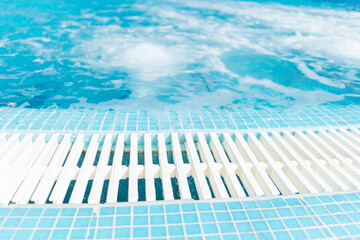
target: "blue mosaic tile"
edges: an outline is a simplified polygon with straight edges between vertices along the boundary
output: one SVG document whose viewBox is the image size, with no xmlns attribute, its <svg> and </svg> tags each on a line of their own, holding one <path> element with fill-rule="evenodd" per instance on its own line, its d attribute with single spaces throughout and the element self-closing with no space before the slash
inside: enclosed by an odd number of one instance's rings
<svg viewBox="0 0 360 240">
<path fill-rule="evenodd" d="M 186 227 L 185 228 L 187 235 L 190 235 L 201 234 L 201 232 L 200 225 L 198 224 L 188 224 L 184 226 Z"/>
<path fill-rule="evenodd" d="M 179 236 L 184 235 L 184 233 L 183 226 L 181 225 L 169 225 L 168 227 L 168 231 L 170 236 Z"/>
<path fill-rule="evenodd" d="M 170 224 L 175 224 L 182 223 L 182 219 L 180 214 L 168 214 L 167 217 L 167 223 Z"/>
<path fill-rule="evenodd" d="M 153 225 L 160 225 L 165 224 L 165 220 L 164 215 L 154 215 L 150 216 L 150 224 Z"/>
<path fill-rule="evenodd" d="M 111 239 L 112 237 L 112 228 L 98 228 L 97 231 L 96 235 L 96 239 Z"/>
<path fill-rule="evenodd" d="M 116 222 L 116 226 L 130 226 L 131 221 L 131 217 L 129 216 L 117 216 L 116 219 L 115 224 Z"/>
<path fill-rule="evenodd" d="M 33 230 L 18 230 L 14 236 L 13 239 L 30 239 L 33 232 Z"/>
<path fill-rule="evenodd" d="M 209 223 L 211 224 L 202 224 L 202 227 L 205 234 L 214 234 L 219 232 L 217 225 L 218 224 L 213 223 Z"/>
<path fill-rule="evenodd" d="M 186 204 L 181 204 L 182 211 L 185 212 L 196 212 L 196 208 L 194 203 L 184 203 Z"/>
<path fill-rule="evenodd" d="M 34 233 L 33 237 L 31 238 L 36 239 L 45 239 L 49 238 L 51 231 L 52 230 L 36 230 Z"/>
<path fill-rule="evenodd" d="M 9 108 L 5 107 L 0 108 L 2 115 L 0 122 L 0 126 L 4 129 L 30 130 L 80 130 L 87 131 L 91 130 L 96 131 L 137 131 L 179 129 L 241 129 L 268 128 L 310 126 L 340 126 L 360 123 L 360 106 L 345 106 L 330 105 L 328 106 L 322 106 L 301 108 L 295 110 L 291 109 L 255 110 L 248 109 L 232 110 L 208 110 L 186 114 L 181 114 L 173 112 L 169 112 L 166 120 L 157 120 L 151 116 L 151 114 L 143 111 L 135 112 L 121 112 L 97 110 L 79 110 L 43 109 L 39 110 L 33 109 Z"/>
<path fill-rule="evenodd" d="M 127 206 L 125 207 L 117 207 L 116 210 L 116 214 L 118 215 L 122 215 L 131 214 L 131 208 Z"/>
<path fill-rule="evenodd" d="M 85 239 L 87 235 L 88 232 L 87 229 L 72 229 L 70 236 L 70 239 Z"/>
<path fill-rule="evenodd" d="M 130 237 L 130 228 L 126 227 L 127 228 L 116 228 L 115 231 L 115 236 L 113 236 L 117 239 L 131 238 Z"/>
<path fill-rule="evenodd" d="M 67 229 L 55 229 L 52 234 L 51 237 L 51 239 L 67 239 L 67 238 L 69 234 L 69 230 Z"/>
<path fill-rule="evenodd" d="M 134 227 L 133 230 L 133 236 L 138 238 L 140 237 L 144 238 L 148 238 L 149 234 L 148 228 L 146 227 Z"/>
<path fill-rule="evenodd" d="M 168 236 L 181 238 L 185 236 L 197 238 L 202 236 L 226 239 L 236 239 L 240 237 L 251 239 L 270 239 L 277 238 L 286 239 L 291 236 L 297 239 L 320 238 L 337 238 L 360 237 L 360 222 L 359 211 L 354 205 L 357 201 L 349 200 L 357 198 L 358 192 L 351 194 L 334 194 L 320 195 L 312 197 L 299 195 L 291 197 L 282 196 L 265 199 L 227 200 L 214 202 L 210 201 L 204 201 L 193 203 L 177 203 L 164 205 L 148 203 L 143 205 L 123 206 L 114 207 L 110 206 L 101 207 L 100 211 L 94 210 L 94 206 L 89 205 L 83 208 L 67 207 L 61 209 L 49 207 L 34 209 L 28 207 L 0 208 L 4 216 L 1 225 L 0 238 L 11 239 L 28 238 L 34 236 L 41 238 L 63 239 L 68 237 L 74 239 L 95 238 L 99 239 L 118 238 L 146 238 L 162 239 Z"/>
</svg>

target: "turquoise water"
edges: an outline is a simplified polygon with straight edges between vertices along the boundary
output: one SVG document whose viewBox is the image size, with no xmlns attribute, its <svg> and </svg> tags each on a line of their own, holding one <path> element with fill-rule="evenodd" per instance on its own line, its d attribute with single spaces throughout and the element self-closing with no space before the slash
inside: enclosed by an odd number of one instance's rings
<svg viewBox="0 0 360 240">
<path fill-rule="evenodd" d="M 360 71 L 360 14 L 358 1 L 284 1 L 201 1 L 197 0 L 173 1 L 59 1 L 37 0 L 29 1 L 0 1 L 0 102 L 16 102 L 18 106 L 33 108 L 98 108 L 128 110 L 192 110 L 208 108 L 238 109 L 243 108 L 258 109 L 291 108 L 332 104 L 341 105 L 359 104 Z"/>
</svg>

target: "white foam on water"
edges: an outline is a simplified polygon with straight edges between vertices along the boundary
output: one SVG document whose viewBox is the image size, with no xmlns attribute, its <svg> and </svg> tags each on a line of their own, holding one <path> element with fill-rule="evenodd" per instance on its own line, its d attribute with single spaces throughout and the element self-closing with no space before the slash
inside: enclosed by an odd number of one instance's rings
<svg viewBox="0 0 360 240">
<path fill-rule="evenodd" d="M 5 39 L 1 39 L 0 42 L 0 47 L 4 47 L 7 42 Z"/>
<path fill-rule="evenodd" d="M 297 66 L 300 71 L 306 76 L 311 79 L 315 80 L 326 85 L 338 88 L 345 88 L 345 84 L 340 82 L 333 81 L 332 79 L 326 77 L 320 76 L 314 71 L 309 68 L 304 62 L 298 62 Z"/>
<path fill-rule="evenodd" d="M 207 59 L 227 51 L 244 47 L 280 56 L 288 56 L 292 50 L 300 50 L 306 58 L 324 58 L 329 62 L 335 62 L 347 67 L 356 66 L 360 57 L 360 40 L 360 31 L 353 31 L 360 28 L 360 13 L 342 10 L 322 9 L 307 7 L 286 6 L 278 4 L 263 4 L 248 2 L 180 1 L 185 5 L 194 9 L 194 11 L 183 11 L 166 4 L 150 5 L 148 10 L 154 21 L 162 23 L 158 26 L 135 26 L 128 30 L 121 29 L 117 26 L 101 26 L 95 30 L 95 38 L 83 46 L 87 56 L 93 56 L 97 59 L 82 59 L 94 66 L 98 64 L 113 67 L 122 66 L 137 71 L 141 79 L 148 81 L 164 76 L 172 76 L 177 73 L 187 64 L 193 63 L 195 59 Z M 230 18 L 223 20 L 194 13 L 198 9 L 216 10 L 223 14 L 232 14 Z M 333 85 L 330 81 L 323 78 L 315 77 L 324 84 Z M 255 26 L 264 26 L 270 29 L 259 29 Z M 304 64 L 300 64 L 301 69 L 304 70 Z M 102 37 L 97 37 L 100 32 Z M 214 49 L 219 50 L 214 54 Z"/>
<path fill-rule="evenodd" d="M 107 35 L 102 34 L 88 42 L 83 43 L 74 49 L 75 53 L 80 53 L 80 56 L 87 56 L 90 58 L 78 58 L 79 61 L 93 68 L 103 71 L 113 70 L 117 68 L 123 68 L 130 73 L 133 78 L 145 81 L 152 81 L 160 77 L 177 75 L 181 69 L 185 67 L 188 62 L 189 64 L 189 59 L 185 60 L 186 56 L 185 57 L 186 50 L 177 46 L 171 46 L 169 47 L 163 44 L 153 43 L 144 39 L 134 39 L 130 34 L 112 33 L 115 30 L 111 27 L 108 31 Z"/>
<path fill-rule="evenodd" d="M 124 53 L 124 58 L 126 61 L 121 64 L 127 68 L 136 70 L 137 74 L 140 79 L 147 81 L 155 80 L 159 77 L 176 75 L 178 73 L 179 63 L 178 59 L 180 54 L 164 46 L 147 43 L 142 43 L 138 45 L 126 49 Z"/>
</svg>

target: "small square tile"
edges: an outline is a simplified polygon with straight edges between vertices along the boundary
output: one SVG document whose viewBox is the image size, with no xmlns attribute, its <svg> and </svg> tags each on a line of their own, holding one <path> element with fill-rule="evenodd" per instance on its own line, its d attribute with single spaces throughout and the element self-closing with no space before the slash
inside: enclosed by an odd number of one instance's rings
<svg viewBox="0 0 360 240">
<path fill-rule="evenodd" d="M 302 230 L 293 230 L 290 232 L 292 236 L 296 239 L 308 239 L 308 238 L 304 231 Z"/>
<path fill-rule="evenodd" d="M 221 222 L 219 223 L 218 223 L 220 230 L 223 233 L 232 233 L 236 232 L 235 228 L 233 223 L 229 222 Z"/>
<path fill-rule="evenodd" d="M 252 221 L 251 223 L 255 231 L 265 231 L 269 230 L 269 229 L 265 221 Z"/>
<path fill-rule="evenodd" d="M 283 224 L 280 220 L 268 220 L 268 223 L 271 229 L 274 230 L 281 230 L 285 229 L 284 225 Z"/>
<path fill-rule="evenodd" d="M 0 208 L 0 216 L 6 217 L 4 216 L 6 216 L 10 213 L 11 209 L 9 208 Z"/>
<path fill-rule="evenodd" d="M 312 218 L 308 217 L 303 217 L 305 218 L 297 218 L 297 219 L 303 227 L 315 227 L 316 225 L 316 224 Z"/>
<path fill-rule="evenodd" d="M 11 229 L 12 230 L 8 229 L 0 229 L 0 239 L 11 239 L 15 232 L 15 230 Z"/>
<path fill-rule="evenodd" d="M 112 238 L 112 234 L 113 230 L 112 228 L 97 228 L 96 237 L 98 239 L 110 239 Z"/>
<path fill-rule="evenodd" d="M 60 211 L 60 209 L 56 208 L 47 208 L 44 213 L 43 216 L 48 217 L 54 217 L 58 215 Z"/>
<path fill-rule="evenodd" d="M 337 220 L 339 223 L 343 224 L 352 223 L 352 220 L 345 214 L 335 214 L 334 216 Z"/>
<path fill-rule="evenodd" d="M 279 218 L 279 217 L 275 210 L 262 210 L 262 214 L 263 214 L 265 219 L 272 219 Z"/>
<path fill-rule="evenodd" d="M 283 207 L 287 205 L 285 201 L 283 199 L 279 198 L 273 198 L 275 199 L 271 199 L 270 201 L 274 207 L 279 208 L 279 207 Z"/>
<path fill-rule="evenodd" d="M 51 239 L 67 239 L 69 232 L 69 230 L 67 229 L 54 229 L 51 236 Z"/>
<path fill-rule="evenodd" d="M 184 203 L 186 204 L 181 204 L 182 211 L 185 212 L 196 212 L 195 204 L 191 203 Z"/>
<path fill-rule="evenodd" d="M 61 212 L 60 216 L 69 217 L 75 216 L 76 210 L 78 209 L 74 208 L 63 208 L 61 211 Z"/>
<path fill-rule="evenodd" d="M 134 227 L 133 230 L 133 237 L 140 238 L 140 237 L 144 238 L 148 238 L 149 237 L 148 228 L 146 227 Z"/>
<path fill-rule="evenodd" d="M 23 228 L 34 228 L 36 226 L 39 219 L 40 218 L 36 218 L 30 217 L 32 218 L 24 218 L 22 222 L 21 223 L 20 227 Z"/>
<path fill-rule="evenodd" d="M 321 231 L 318 229 L 306 229 L 306 231 L 308 235 L 311 239 L 323 239 L 325 238 Z"/>
<path fill-rule="evenodd" d="M 102 207 L 100 210 L 100 215 L 114 215 L 115 213 L 115 207 Z"/>
<path fill-rule="evenodd" d="M 183 226 L 181 225 L 169 225 L 168 227 L 168 231 L 170 236 L 179 236 L 184 235 Z"/>
<path fill-rule="evenodd" d="M 90 218 L 88 217 L 82 217 L 80 218 L 76 218 L 74 224 L 74 228 L 85 228 L 89 226 L 90 222 Z"/>
<path fill-rule="evenodd" d="M 337 222 L 335 218 L 331 215 L 323 215 L 325 216 L 320 216 L 320 218 L 326 225 L 330 225 L 337 224 Z"/>
<path fill-rule="evenodd" d="M 227 204 L 230 210 L 239 210 L 243 209 L 243 207 L 241 203 L 237 201 L 230 201 L 232 202 L 227 202 Z"/>
<path fill-rule="evenodd" d="M 33 230 L 25 230 L 19 229 L 21 230 L 17 230 L 16 233 L 17 234 L 15 234 L 13 239 L 18 240 L 25 240 L 30 239 L 33 232 Z"/>
<path fill-rule="evenodd" d="M 286 198 L 285 200 L 287 204 L 287 205 L 292 206 L 301 206 L 301 204 L 297 198 Z"/>
<path fill-rule="evenodd" d="M 113 225 L 114 219 L 111 215 L 111 217 L 99 217 L 98 220 L 98 226 L 101 227 L 112 227 Z"/>
<path fill-rule="evenodd" d="M 247 220 L 248 219 L 246 215 L 245 211 L 232 211 L 231 214 L 234 220 L 237 221 Z"/>
<path fill-rule="evenodd" d="M 265 239 L 269 240 L 274 239 L 273 234 L 272 236 L 271 232 L 256 232 L 257 237 L 260 239 Z"/>
<path fill-rule="evenodd" d="M 289 219 L 283 219 L 283 221 L 286 227 L 291 229 L 292 228 L 300 228 L 300 225 L 297 220 L 292 218 L 287 218 Z"/>
<path fill-rule="evenodd" d="M 198 224 L 189 224 L 185 225 L 185 228 L 186 232 L 188 235 L 201 234 L 200 225 Z"/>
<path fill-rule="evenodd" d="M 19 225 L 22 219 L 23 218 L 15 217 L 17 218 L 11 217 L 9 218 L 7 218 L 2 227 L 3 228 L 17 228 Z"/>
<path fill-rule="evenodd" d="M 276 231 L 275 233 L 274 231 L 274 236 L 275 234 L 276 239 L 291 239 L 291 237 L 289 233 L 285 231 Z"/>
<path fill-rule="evenodd" d="M 91 216 L 93 212 L 93 209 L 91 208 L 79 208 L 78 213 L 77 211 L 77 216 Z"/>
<path fill-rule="evenodd" d="M 338 226 L 332 226 L 334 227 L 329 227 L 331 232 L 337 237 L 340 238 L 338 237 L 343 237 L 348 235 L 344 229 L 342 227 Z"/>
<path fill-rule="evenodd" d="M 305 208 L 301 207 L 292 207 L 292 211 L 294 212 L 295 216 L 307 216 L 309 215 L 307 211 L 306 212 Z"/>
<path fill-rule="evenodd" d="M 180 212 L 180 208 L 178 204 L 169 204 L 165 205 L 166 212 L 169 213 L 176 213 Z"/>
<path fill-rule="evenodd" d="M 131 214 L 131 207 L 117 207 L 116 210 L 116 214 L 119 215 L 127 215 Z"/>
<path fill-rule="evenodd" d="M 229 213 L 227 212 L 215 212 L 216 217 L 218 221 L 231 221 L 231 217 Z"/>
<path fill-rule="evenodd" d="M 34 233 L 34 234 L 32 238 L 35 239 L 48 239 L 50 235 L 51 231 L 52 230 L 36 230 Z"/>
<path fill-rule="evenodd" d="M 179 214 L 168 214 L 167 216 L 167 220 L 168 224 L 181 223 L 182 223 L 181 215 Z"/>
<path fill-rule="evenodd" d="M 319 215 L 324 214 L 329 214 L 328 210 L 324 207 L 322 206 L 313 206 L 312 209 L 315 213 Z"/>
<path fill-rule="evenodd" d="M 220 232 L 218 230 L 218 229 L 217 225 L 214 223 L 210 224 L 202 224 L 202 227 L 205 234 L 212 234 Z"/>
<path fill-rule="evenodd" d="M 150 217 L 150 221 L 151 225 L 156 225 L 165 224 L 165 220 L 164 215 L 151 215 Z"/>
<path fill-rule="evenodd" d="M 360 235 L 360 227 L 355 225 L 347 225 L 343 227 L 353 236 L 358 235 Z"/>
<path fill-rule="evenodd" d="M 44 209 L 42 208 L 30 208 L 27 213 L 26 216 L 31 217 L 37 217 L 41 215 L 44 211 Z"/>
<path fill-rule="evenodd" d="M 197 223 L 198 221 L 198 217 L 196 213 L 184 213 L 183 215 L 184 223 Z"/>
<path fill-rule="evenodd" d="M 10 216 L 15 217 L 21 217 L 25 216 L 25 215 L 28 210 L 28 208 L 15 208 L 11 211 Z"/>
<path fill-rule="evenodd" d="M 73 220 L 73 218 L 68 218 L 69 217 L 65 218 L 59 218 L 56 224 L 56 227 L 61 228 L 67 228 L 71 227 Z"/>
<path fill-rule="evenodd" d="M 281 208 L 277 209 L 278 214 L 282 217 L 290 217 L 294 216 L 290 209 L 288 208 Z"/>
<path fill-rule="evenodd" d="M 143 216 L 139 215 L 141 216 L 133 216 L 133 221 L 134 225 L 147 225 L 148 223 L 148 217 L 147 215 Z"/>
<path fill-rule="evenodd" d="M 130 238 L 130 228 L 126 227 L 124 228 L 116 228 L 115 231 L 115 238 L 117 239 Z"/>
<path fill-rule="evenodd" d="M 235 234 L 225 234 L 227 235 L 223 234 L 222 236 L 224 240 L 238 240 L 239 239 L 237 235 Z M 219 238 L 215 238 L 217 239 L 221 239 L 220 236 Z M 216 237 L 218 237 L 217 235 Z"/>
<path fill-rule="evenodd" d="M 208 212 L 212 211 L 211 204 L 207 202 L 203 202 L 195 204 L 197 205 L 197 208 L 199 212 L 207 211 Z"/>
<path fill-rule="evenodd" d="M 86 229 L 72 229 L 70 236 L 70 239 L 85 239 L 88 232 L 88 230 Z"/>
<path fill-rule="evenodd" d="M 325 195 L 321 195 L 317 197 L 319 198 L 318 199 L 323 203 L 331 203 L 335 201 L 329 196 Z"/>
<path fill-rule="evenodd" d="M 213 202 L 212 205 L 214 210 L 217 211 L 227 211 L 227 207 L 225 203 L 221 202 Z"/>
<path fill-rule="evenodd" d="M 134 213 L 135 214 L 147 214 L 148 212 L 148 206 L 135 206 L 133 207 Z"/>
<path fill-rule="evenodd" d="M 257 202 L 258 206 L 262 209 L 269 208 L 273 208 L 273 207 L 270 202 L 269 200 L 258 200 Z"/>
<path fill-rule="evenodd" d="M 162 205 L 151 205 L 150 208 L 150 213 L 153 214 L 157 214 L 164 213 L 164 206 Z"/>
<path fill-rule="evenodd" d="M 247 233 L 245 234 L 240 234 L 240 239 L 252 240 L 256 240 L 257 239 L 255 235 L 256 234 L 251 233 Z"/>
<path fill-rule="evenodd" d="M 159 237 L 166 236 L 166 228 L 162 226 L 155 226 L 151 227 L 151 236 L 154 237 Z"/>
<path fill-rule="evenodd" d="M 249 222 L 240 222 L 236 223 L 236 226 L 239 233 L 242 233 L 253 232 L 253 230 Z"/>
<path fill-rule="evenodd" d="M 261 213 L 261 211 L 257 210 L 249 210 L 248 209 L 247 214 L 250 220 L 254 220 L 263 219 L 263 217 Z"/>
<path fill-rule="evenodd" d="M 37 228 L 52 228 L 53 224 L 54 225 L 56 218 L 41 218 L 37 226 Z"/>
<path fill-rule="evenodd" d="M 117 216 L 116 219 L 116 226 L 130 226 L 131 220 L 130 216 Z"/>
</svg>

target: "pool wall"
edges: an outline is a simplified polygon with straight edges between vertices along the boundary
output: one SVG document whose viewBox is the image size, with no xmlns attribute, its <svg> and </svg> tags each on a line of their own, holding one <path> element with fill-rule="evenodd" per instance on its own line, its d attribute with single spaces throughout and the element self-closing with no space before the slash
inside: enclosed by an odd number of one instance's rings
<svg viewBox="0 0 360 240">
<path fill-rule="evenodd" d="M 360 124 L 360 107 L 355 105 L 346 107 L 328 105 L 330 106 L 308 107 L 296 109 L 274 110 L 204 110 L 180 115 L 175 112 L 171 112 L 161 117 L 144 111 L 130 112 L 118 112 L 111 110 L 74 110 L 44 109 L 10 108 L 6 107 L 0 108 L 0 129 L 5 130 L 19 130 L 90 131 L 148 131 L 179 130 L 192 129 L 197 130 L 206 129 L 210 130 L 219 129 L 255 129 L 278 128 L 312 127 L 327 126 L 338 126 L 355 125 Z"/>
</svg>

